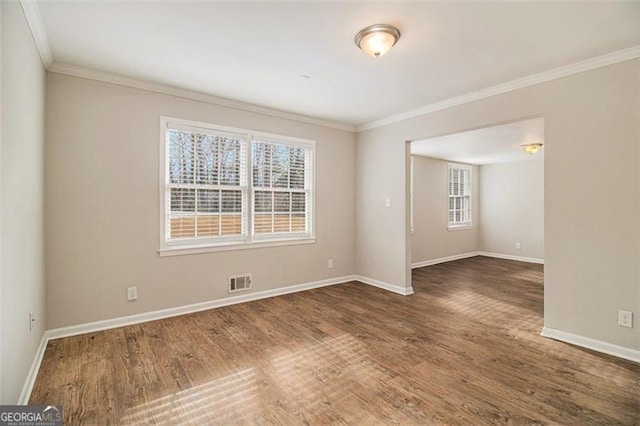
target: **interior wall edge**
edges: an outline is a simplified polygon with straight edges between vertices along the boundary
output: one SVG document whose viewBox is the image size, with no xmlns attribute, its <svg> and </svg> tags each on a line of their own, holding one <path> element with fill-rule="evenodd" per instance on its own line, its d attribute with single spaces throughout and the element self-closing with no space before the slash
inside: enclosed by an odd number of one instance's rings
<svg viewBox="0 0 640 426">
<path fill-rule="evenodd" d="M 473 257 L 480 255 L 480 251 L 472 251 L 474 252 L 469 252 L 456 255 L 427 260 L 414 263 L 411 264 L 411 269 L 414 269 L 444 263 L 457 260 Z"/>
<path fill-rule="evenodd" d="M 28 404 L 48 342 L 52 340 L 106 330 L 125 326 L 132 325 L 194 313 L 283 295 L 301 292 L 308 290 L 355 281 L 402 295 L 409 295 L 414 293 L 412 288 L 408 289 L 362 276 L 351 275 L 313 282 L 284 287 L 281 288 L 194 304 L 128 316 L 52 329 L 44 332 L 30 370 L 23 387 L 18 403 L 22 405 Z"/>
<path fill-rule="evenodd" d="M 44 331 L 40 343 L 36 352 L 30 369 L 27 376 L 17 403 L 19 405 L 28 405 L 30 397 L 45 353 L 50 336 L 48 331 Z"/>
<path fill-rule="evenodd" d="M 408 295 L 415 294 L 412 286 L 408 287 L 400 286 L 388 283 L 383 281 L 368 277 L 360 275 L 356 275 L 355 278 L 359 282 L 386 290 L 398 294 L 406 296 Z"/>
<path fill-rule="evenodd" d="M 130 325 L 136 324 L 213 309 L 272 297 L 289 294 L 332 285 L 341 284 L 355 280 L 355 276 L 351 275 L 300 284 L 224 298 L 175 307 L 108 319 L 56 328 L 47 331 L 50 340 L 100 331 Z"/>
<path fill-rule="evenodd" d="M 540 335 L 543 337 L 549 338 L 563 342 L 617 357 L 638 363 L 640 363 L 640 350 L 625 347 L 594 339 L 555 329 L 544 326 Z"/>
<path fill-rule="evenodd" d="M 518 261 L 539 264 L 544 264 L 544 259 L 531 257 L 516 256 L 505 254 L 495 253 L 483 251 L 479 251 L 477 255 L 483 256 L 502 259 Z"/>
</svg>

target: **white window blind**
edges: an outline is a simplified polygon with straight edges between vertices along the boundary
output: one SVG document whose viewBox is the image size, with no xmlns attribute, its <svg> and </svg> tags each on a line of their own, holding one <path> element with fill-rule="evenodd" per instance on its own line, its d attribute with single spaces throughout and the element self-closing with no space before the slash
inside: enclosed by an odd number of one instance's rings
<svg viewBox="0 0 640 426">
<path fill-rule="evenodd" d="M 167 241 L 173 241 L 183 239 L 193 240 L 229 237 L 229 238 L 246 236 L 246 222 L 245 218 L 247 185 L 246 172 L 246 136 L 213 131 L 209 129 L 193 129 L 182 126 L 173 126 L 167 131 L 168 145 L 168 165 L 169 177 L 167 187 L 168 214 L 166 215 L 167 225 Z"/>
<path fill-rule="evenodd" d="M 472 226 L 471 191 L 472 186 L 471 183 L 472 175 L 470 166 L 457 164 L 449 164 L 448 172 L 449 206 L 448 212 L 449 216 L 448 222 L 450 228 Z"/>
<path fill-rule="evenodd" d="M 283 233 L 308 233 L 310 228 L 310 219 L 311 149 L 304 147 L 254 140 L 252 149 L 253 167 L 253 199 L 254 203 L 253 230 L 255 235 Z"/>
<path fill-rule="evenodd" d="M 314 142 L 277 135 L 266 135 L 235 129 L 221 129 L 201 123 L 193 123 L 182 120 L 161 118 L 164 135 L 162 153 L 163 169 L 163 201 L 161 205 L 161 251 L 184 247 L 235 245 L 276 240 L 298 239 L 313 236 L 312 224 L 313 186 L 312 175 Z"/>
</svg>

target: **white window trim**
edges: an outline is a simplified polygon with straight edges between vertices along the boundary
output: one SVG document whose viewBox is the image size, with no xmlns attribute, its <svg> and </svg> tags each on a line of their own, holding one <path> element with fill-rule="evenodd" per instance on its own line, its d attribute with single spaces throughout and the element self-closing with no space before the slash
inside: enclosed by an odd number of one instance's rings
<svg viewBox="0 0 640 426">
<path fill-rule="evenodd" d="M 159 128 L 160 132 L 159 155 L 159 225 L 159 251 L 160 257 L 213 252 L 284 246 L 289 245 L 311 244 L 316 242 L 315 231 L 316 208 L 315 201 L 316 175 L 316 157 L 315 150 L 316 144 L 314 140 L 254 131 L 171 117 L 161 116 Z M 202 243 L 188 244 L 177 242 L 170 242 L 166 240 L 166 188 L 169 172 L 167 158 L 167 144 L 166 131 L 169 124 L 207 130 L 213 130 L 238 134 L 245 136 L 248 144 L 247 161 L 248 186 L 246 200 L 249 211 L 247 215 L 247 238 L 234 236 L 218 238 L 214 241 L 208 241 L 204 238 Z M 311 152 L 311 184 L 309 202 L 309 233 L 282 233 L 258 235 L 252 235 L 253 208 L 252 163 L 252 144 L 254 140 L 308 148 Z"/>
<path fill-rule="evenodd" d="M 412 155 L 410 158 L 410 234 L 414 235 L 415 229 L 414 214 L 415 192 L 414 187 L 415 189 L 415 156 Z"/>
<path fill-rule="evenodd" d="M 471 165 L 459 163 L 455 163 L 449 162 L 447 169 L 447 230 L 452 231 L 469 230 L 473 228 L 473 213 L 474 215 L 473 202 L 474 197 L 473 188 L 474 179 L 473 174 L 473 166 Z M 450 169 L 453 168 L 461 169 L 469 171 L 470 184 L 469 187 L 469 222 L 465 223 L 453 224 L 449 223 L 449 191 Z"/>
<path fill-rule="evenodd" d="M 447 229 L 449 231 L 455 231 L 468 230 L 473 228 L 473 224 L 471 223 L 467 224 L 461 224 L 449 225 Z"/>
</svg>

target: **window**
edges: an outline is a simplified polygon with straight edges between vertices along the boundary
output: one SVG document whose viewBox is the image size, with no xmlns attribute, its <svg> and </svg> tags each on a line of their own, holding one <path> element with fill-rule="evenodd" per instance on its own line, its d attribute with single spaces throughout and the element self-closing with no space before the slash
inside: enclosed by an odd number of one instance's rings
<svg viewBox="0 0 640 426">
<path fill-rule="evenodd" d="M 252 144 L 253 172 L 253 201 L 254 205 L 253 226 L 254 235 L 272 234 L 281 232 L 288 233 L 306 232 L 308 224 L 307 206 L 309 205 L 310 189 L 306 182 L 310 182 L 309 169 L 311 150 L 302 147 L 285 145 L 258 140 L 254 140 Z"/>
<path fill-rule="evenodd" d="M 162 133 L 161 220 L 161 243 L 160 252 L 176 250 L 207 251 L 202 248 L 223 249 L 243 248 L 271 243 L 313 242 L 312 220 L 313 190 L 312 174 L 314 147 L 313 141 L 227 128 L 177 119 L 161 118 Z"/>
<path fill-rule="evenodd" d="M 472 223 L 472 213 L 471 188 L 472 170 L 471 166 L 450 163 L 448 169 L 449 209 L 448 211 L 449 217 L 448 221 L 450 229 L 455 228 L 471 227 Z"/>
</svg>

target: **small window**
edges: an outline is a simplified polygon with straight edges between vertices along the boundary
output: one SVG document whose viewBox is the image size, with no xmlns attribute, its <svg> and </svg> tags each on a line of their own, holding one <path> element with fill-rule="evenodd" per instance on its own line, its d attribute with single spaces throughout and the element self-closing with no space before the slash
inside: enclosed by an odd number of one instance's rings
<svg viewBox="0 0 640 426">
<path fill-rule="evenodd" d="M 448 181 L 449 203 L 448 215 L 449 214 L 448 225 L 449 229 L 469 227 L 472 227 L 472 195 L 471 191 L 472 185 L 472 166 L 450 163 L 448 169 Z"/>
<path fill-rule="evenodd" d="M 314 148 L 313 141 L 190 122 L 184 120 L 161 118 L 161 126 L 163 131 L 162 164 L 161 251 L 189 248 L 246 246 L 273 241 L 293 241 L 313 237 L 312 223 L 313 189 L 312 172 Z"/>
</svg>

